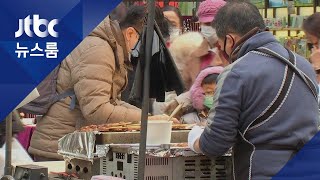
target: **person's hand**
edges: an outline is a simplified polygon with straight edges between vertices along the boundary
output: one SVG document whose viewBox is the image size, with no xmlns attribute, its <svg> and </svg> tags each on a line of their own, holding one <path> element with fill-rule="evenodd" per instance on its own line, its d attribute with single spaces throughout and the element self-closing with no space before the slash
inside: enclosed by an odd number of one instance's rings
<svg viewBox="0 0 320 180">
<path fill-rule="evenodd" d="M 199 120 L 201 121 L 195 124 L 202 127 L 203 127 L 207 125 L 207 120 Z"/>
<path fill-rule="evenodd" d="M 200 137 L 204 130 L 203 127 L 198 126 L 194 126 L 190 132 L 189 131 L 188 140 L 188 144 L 189 148 L 195 152 L 200 153 L 197 149 L 199 149 L 199 147 L 197 147 L 194 145 L 199 143 L 195 143 L 199 141 Z"/>
<path fill-rule="evenodd" d="M 19 114 L 20 118 L 24 118 L 25 116 L 26 115 L 22 112 L 20 113 Z"/>
<path fill-rule="evenodd" d="M 174 115 L 175 118 L 180 119 L 181 119 L 182 116 L 193 111 L 193 108 L 192 103 L 190 97 L 190 93 L 188 92 L 184 92 L 186 93 L 183 93 L 178 96 L 173 100 L 169 102 L 169 103 L 165 109 L 165 114 L 169 115 L 173 114 L 172 113 L 176 108 L 179 104 L 183 104 L 182 108 Z"/>
<path fill-rule="evenodd" d="M 174 110 L 179 104 L 176 100 L 172 100 L 172 102 L 171 100 L 165 109 L 164 112 L 167 114 L 171 114 Z"/>
<path fill-rule="evenodd" d="M 164 114 L 165 115 L 158 115 L 150 116 L 149 115 L 148 120 L 168 120 L 169 118 L 169 116 Z M 180 124 L 179 120 L 175 118 L 173 118 L 170 120 L 174 122 L 172 123 L 179 124 Z"/>
</svg>

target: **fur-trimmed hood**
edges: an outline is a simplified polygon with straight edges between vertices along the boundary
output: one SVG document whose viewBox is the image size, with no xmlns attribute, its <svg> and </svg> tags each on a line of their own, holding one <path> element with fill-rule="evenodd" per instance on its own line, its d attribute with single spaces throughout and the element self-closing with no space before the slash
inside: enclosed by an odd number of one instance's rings
<svg viewBox="0 0 320 180">
<path fill-rule="evenodd" d="M 215 66 L 217 67 L 209 67 L 201 71 L 196 78 L 195 81 L 190 90 L 190 94 L 192 102 L 194 108 L 198 110 L 203 110 L 204 108 L 203 102 L 205 97 L 204 92 L 201 86 L 202 82 L 204 79 L 206 77 L 211 74 L 219 74 L 223 71 L 223 67 L 219 66 Z"/>
<path fill-rule="evenodd" d="M 208 43 L 202 35 L 198 32 L 190 32 L 183 34 L 175 38 L 170 45 L 170 51 L 173 58 L 175 62 L 181 76 L 187 89 L 190 89 L 195 79 L 196 75 L 200 72 L 201 68 L 201 57 L 207 54 L 210 48 Z"/>
</svg>

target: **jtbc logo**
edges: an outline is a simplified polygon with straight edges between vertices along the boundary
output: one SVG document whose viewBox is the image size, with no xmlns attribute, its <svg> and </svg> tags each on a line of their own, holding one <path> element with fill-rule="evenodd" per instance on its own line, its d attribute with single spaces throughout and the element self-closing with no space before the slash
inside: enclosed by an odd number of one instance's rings
<svg viewBox="0 0 320 180">
<path fill-rule="evenodd" d="M 35 14 L 34 16 L 33 14 L 33 19 L 30 18 L 30 15 L 28 16 L 24 19 L 19 19 L 19 27 L 18 31 L 15 32 L 15 37 L 17 38 L 23 35 L 23 33 L 26 33 L 29 37 L 33 37 L 33 33 L 37 35 L 36 36 L 43 38 L 47 37 L 49 34 L 53 37 L 58 37 L 58 31 L 57 33 L 54 29 L 54 26 L 58 24 L 58 19 L 54 19 L 49 22 L 48 20 L 39 18 L 39 15 Z M 40 26 L 43 26 L 41 25 L 45 26 L 45 30 L 43 31 L 40 30 Z M 31 29 L 31 25 L 33 25 L 33 30 Z"/>
</svg>

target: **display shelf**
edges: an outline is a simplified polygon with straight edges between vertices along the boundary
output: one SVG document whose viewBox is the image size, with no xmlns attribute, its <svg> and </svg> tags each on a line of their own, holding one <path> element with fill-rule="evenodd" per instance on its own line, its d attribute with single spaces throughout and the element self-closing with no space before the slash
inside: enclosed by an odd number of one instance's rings
<svg viewBox="0 0 320 180">
<path fill-rule="evenodd" d="M 302 31 L 302 28 L 283 28 L 283 30 L 290 31 Z"/>
</svg>

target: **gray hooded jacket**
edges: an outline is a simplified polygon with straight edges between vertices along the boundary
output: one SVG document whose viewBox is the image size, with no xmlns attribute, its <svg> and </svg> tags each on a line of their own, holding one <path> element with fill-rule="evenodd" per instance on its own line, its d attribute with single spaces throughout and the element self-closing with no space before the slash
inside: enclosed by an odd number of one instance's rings
<svg viewBox="0 0 320 180">
<path fill-rule="evenodd" d="M 214 98 L 214 109 L 211 110 L 208 120 L 208 124 L 200 138 L 200 148 L 205 155 L 213 157 L 222 155 L 231 147 L 243 140 L 239 132 L 243 132 L 246 141 L 251 145 L 251 149 L 244 148 L 240 151 L 234 153 L 242 160 L 234 162 L 234 167 L 238 168 L 238 172 L 234 171 L 235 179 L 271 179 L 287 162 L 295 153 L 294 148 L 299 147 L 307 142 L 316 134 L 319 120 L 319 112 L 317 102 L 310 90 L 298 75 L 294 75 L 284 101 L 276 111 L 266 121 L 251 128 L 248 128 L 250 124 L 270 106 L 277 95 L 281 86 L 284 82 L 284 74 L 286 71 L 286 66 L 280 61 L 264 54 L 252 51 L 260 47 L 266 47 L 288 58 L 288 52 L 274 37 L 270 32 L 262 32 L 255 35 L 246 41 L 240 49 L 237 61 L 226 67 L 224 71 L 220 76 L 218 80 L 217 89 Z M 295 55 L 297 67 L 302 71 L 316 84 L 316 76 L 310 64 L 301 56 Z M 293 147 L 293 149 L 278 149 L 258 148 L 258 145 L 278 145 L 282 146 Z M 245 172 L 249 175 L 244 176 Z M 244 159 L 248 155 L 248 159 Z"/>
</svg>

